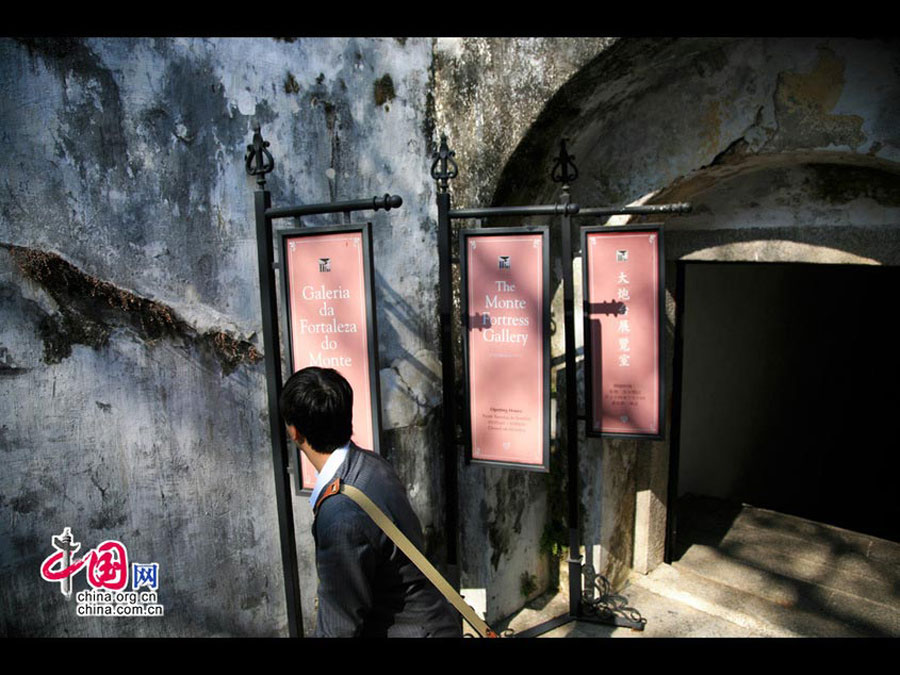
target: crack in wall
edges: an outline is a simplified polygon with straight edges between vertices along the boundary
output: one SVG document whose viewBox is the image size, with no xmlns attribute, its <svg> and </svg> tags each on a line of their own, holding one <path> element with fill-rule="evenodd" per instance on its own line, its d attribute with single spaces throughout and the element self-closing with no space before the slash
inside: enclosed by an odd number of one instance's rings
<svg viewBox="0 0 900 675">
<path fill-rule="evenodd" d="M 224 375 L 228 375 L 243 363 L 255 364 L 263 357 L 249 341 L 239 339 L 223 331 L 210 330 L 200 333 L 177 315 L 173 309 L 162 303 L 148 299 L 87 274 L 55 253 L 0 242 L 0 247 L 7 249 L 24 276 L 42 287 L 56 301 L 58 312 L 44 316 L 39 323 L 38 332 L 44 343 L 44 363 L 55 364 L 71 356 L 73 344 L 82 344 L 98 350 L 107 345 L 112 330 L 122 327 L 129 328 L 144 342 L 151 345 L 162 339 L 178 340 L 210 350 L 220 362 Z"/>
</svg>

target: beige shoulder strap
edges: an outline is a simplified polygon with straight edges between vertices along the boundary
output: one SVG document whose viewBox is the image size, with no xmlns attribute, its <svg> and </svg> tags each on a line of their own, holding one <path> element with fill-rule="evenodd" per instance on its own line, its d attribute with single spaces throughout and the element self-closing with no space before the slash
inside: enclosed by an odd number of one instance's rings
<svg viewBox="0 0 900 675">
<path fill-rule="evenodd" d="M 364 510 L 395 544 L 418 568 L 462 615 L 465 620 L 483 637 L 499 637 L 475 612 L 427 559 L 382 511 L 364 493 L 354 486 L 340 483 L 340 491 L 351 499 Z"/>
</svg>

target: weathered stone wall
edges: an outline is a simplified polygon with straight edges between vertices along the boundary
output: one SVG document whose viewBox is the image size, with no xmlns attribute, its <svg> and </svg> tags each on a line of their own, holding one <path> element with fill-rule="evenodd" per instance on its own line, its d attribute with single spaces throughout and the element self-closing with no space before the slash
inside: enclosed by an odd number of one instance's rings
<svg viewBox="0 0 900 675">
<path fill-rule="evenodd" d="M 0 125 L 7 159 L 0 169 L 0 448 L 4 464 L 0 484 L 0 633 L 7 635 L 284 635 L 287 629 L 261 346 L 252 179 L 245 175 L 243 160 L 253 118 L 260 121 L 277 165 L 269 181 L 275 206 L 395 193 L 404 197 L 402 210 L 372 215 L 386 450 L 402 475 L 427 532 L 429 548 L 440 559 L 442 518 L 434 408 L 439 404 L 435 302 L 436 280 L 434 198 L 428 171 L 431 136 L 429 81 L 431 39 L 247 40 L 216 39 L 0 40 Z M 159 563 L 163 618 L 84 619 L 38 571 L 52 540 L 68 525 L 85 552 L 105 539 L 121 539 L 134 561 Z M 305 628 L 312 629 L 315 583 L 308 503 L 298 497 L 295 510 Z M 80 573 L 75 591 L 88 586 Z"/>
<path fill-rule="evenodd" d="M 438 38 L 434 52 L 436 132 L 446 134 L 461 168 L 459 176 L 451 184 L 454 204 L 461 208 L 491 205 L 502 172 L 515 153 L 521 153 L 521 140 L 547 122 L 540 118 L 548 103 L 562 86 L 601 52 L 616 42 L 616 38 Z M 540 180 L 549 169 L 538 160 L 531 168 L 532 177 Z"/>
</svg>

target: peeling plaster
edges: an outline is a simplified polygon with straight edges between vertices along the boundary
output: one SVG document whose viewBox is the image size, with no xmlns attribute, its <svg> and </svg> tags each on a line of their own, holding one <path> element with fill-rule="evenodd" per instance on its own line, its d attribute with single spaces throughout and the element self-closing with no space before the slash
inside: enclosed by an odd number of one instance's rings
<svg viewBox="0 0 900 675">
<path fill-rule="evenodd" d="M 783 72 L 779 74 L 774 101 L 777 129 L 769 147 L 773 151 L 810 147 L 847 146 L 856 149 L 867 140 L 862 131 L 863 119 L 860 115 L 837 115 L 831 113 L 840 99 L 845 84 L 844 75 L 845 65 L 843 60 L 827 47 L 819 47 L 817 61 L 810 72 Z"/>
</svg>

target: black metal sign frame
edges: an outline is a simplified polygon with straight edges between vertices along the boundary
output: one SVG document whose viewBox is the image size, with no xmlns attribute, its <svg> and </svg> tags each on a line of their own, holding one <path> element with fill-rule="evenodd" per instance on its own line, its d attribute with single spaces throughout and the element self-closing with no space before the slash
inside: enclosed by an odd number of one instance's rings
<svg viewBox="0 0 900 675">
<path fill-rule="evenodd" d="M 596 216 L 684 213 L 692 210 L 688 203 L 634 206 L 581 208 L 570 200 L 570 183 L 579 177 L 577 169 L 563 139 L 560 144 L 560 153 L 551 171 L 551 180 L 562 184 L 561 201 L 557 204 L 525 206 L 454 209 L 450 207 L 449 181 L 457 177 L 459 172 L 454 153 L 447 144 L 446 136 L 442 135 L 439 150 L 434 153 L 431 174 L 437 183 L 441 348 L 443 375 L 443 404 L 442 427 L 445 446 L 445 485 L 447 497 L 448 566 L 452 574 L 457 572 L 456 541 L 458 534 L 457 445 L 462 442 L 456 438 L 456 396 L 453 346 L 451 338 L 450 318 L 452 310 L 451 235 L 453 219 L 537 215 L 558 216 L 561 228 L 563 273 L 566 382 L 564 398 L 568 473 L 567 497 L 570 551 L 568 560 L 570 612 L 520 633 L 516 637 L 533 637 L 573 620 L 578 620 L 643 630 L 645 620 L 617 614 L 606 608 L 607 594 L 596 600 L 588 600 L 582 586 L 582 557 L 580 553 L 580 514 L 577 427 L 578 416 L 575 375 L 574 308 L 572 262 L 572 218 L 577 215 Z M 589 583 L 592 593 L 594 581 L 603 577 L 594 573 Z"/>
<path fill-rule="evenodd" d="M 524 226 L 512 228 L 492 228 L 460 229 L 459 240 L 461 283 L 461 320 L 463 331 L 464 400 L 462 425 L 465 445 L 465 458 L 468 463 L 549 473 L 550 433 L 550 280 L 549 228 L 545 226 Z M 469 342 L 468 271 L 467 239 L 488 236 L 515 236 L 524 234 L 540 234 L 542 243 L 542 309 L 541 313 L 543 366 L 542 373 L 542 460 L 540 464 L 531 464 L 472 458 L 471 394 Z"/>
<path fill-rule="evenodd" d="M 659 224 L 648 224 L 639 226 L 581 226 L 583 310 L 584 368 L 585 432 L 587 437 L 611 437 L 653 440 L 665 440 L 665 337 L 664 333 L 665 317 L 665 266 L 663 234 L 663 227 Z M 591 328 L 591 305 L 589 275 L 590 267 L 587 240 L 588 235 L 597 232 L 610 233 L 637 232 L 652 232 L 657 234 L 657 249 L 658 283 L 656 290 L 657 298 L 657 359 L 658 381 L 657 411 L 659 426 L 659 433 L 630 433 L 599 431 L 594 430 L 593 404 L 594 396 L 592 375 L 593 371 L 593 359 L 600 356 L 593 354 L 593 342 Z"/>
<path fill-rule="evenodd" d="M 270 438 L 271 438 L 276 501 L 279 523 L 279 540 L 283 567 L 288 630 L 290 637 L 303 637 L 296 544 L 291 492 L 288 445 L 285 426 L 281 420 L 278 403 L 282 388 L 282 367 L 278 356 L 281 350 L 279 337 L 276 270 L 277 264 L 274 259 L 273 222 L 279 218 L 297 218 L 308 215 L 341 213 L 349 220 L 350 212 L 382 209 L 386 211 L 402 206 L 401 196 L 386 194 L 382 197 L 272 208 L 271 193 L 266 187 L 266 175 L 274 170 L 275 161 L 267 148 L 271 145 L 263 139 L 259 123 L 254 123 L 252 143 L 248 145 L 245 157 L 245 167 L 248 174 L 257 178 L 257 189 L 254 194 L 260 299 Z"/>
<path fill-rule="evenodd" d="M 287 264 L 289 240 L 299 237 L 312 237 L 340 233 L 360 233 L 362 242 L 363 272 L 365 300 L 367 352 L 368 357 L 369 393 L 372 413 L 373 447 L 369 449 L 381 455 L 381 399 L 378 362 L 377 322 L 374 295 L 374 267 L 372 261 L 372 227 L 370 222 L 322 227 L 285 229 L 278 232 L 281 266 L 282 288 L 285 310 L 282 314 L 284 335 L 288 338 L 282 344 L 285 360 L 292 375 L 297 369 L 294 364 L 293 351 L 294 337 L 292 329 L 290 283 Z M 295 470 L 295 495 L 309 495 L 313 490 L 303 487 L 300 451 L 292 444 L 292 454 Z"/>
</svg>

